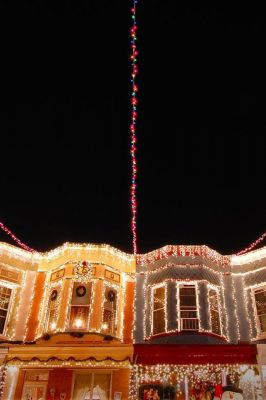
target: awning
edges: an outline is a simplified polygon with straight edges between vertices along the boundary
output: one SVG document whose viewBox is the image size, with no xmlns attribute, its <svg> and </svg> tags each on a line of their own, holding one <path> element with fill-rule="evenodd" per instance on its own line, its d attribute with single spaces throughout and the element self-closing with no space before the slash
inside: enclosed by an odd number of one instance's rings
<svg viewBox="0 0 266 400">
<path fill-rule="evenodd" d="M 233 345 L 175 345 L 167 344 L 163 345 L 153 344 L 136 344 L 134 347 L 134 351 L 133 362 L 137 364 L 151 365 L 162 364 L 206 364 L 210 363 L 215 364 L 257 364 L 257 350 L 256 345 L 243 344 Z"/>
</svg>

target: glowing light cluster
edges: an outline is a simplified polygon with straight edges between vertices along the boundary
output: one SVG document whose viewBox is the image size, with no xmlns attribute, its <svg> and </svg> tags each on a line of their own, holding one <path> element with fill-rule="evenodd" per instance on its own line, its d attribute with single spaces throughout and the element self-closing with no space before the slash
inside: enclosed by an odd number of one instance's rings
<svg viewBox="0 0 266 400">
<path fill-rule="evenodd" d="M 130 57 L 132 69 L 131 72 L 131 82 L 132 86 L 131 99 L 131 105 L 132 109 L 131 112 L 130 131 L 131 143 L 130 147 L 131 161 L 131 169 L 132 167 L 131 178 L 130 196 L 131 204 L 131 226 L 133 245 L 133 251 L 135 255 L 137 252 L 137 198 L 136 193 L 137 183 L 137 159 L 136 155 L 137 149 L 136 145 L 137 139 L 136 131 L 137 113 L 137 109 L 138 99 L 137 97 L 138 87 L 136 83 L 136 78 L 138 73 L 137 58 L 138 53 L 136 41 L 137 39 L 137 31 L 136 12 L 137 0 L 133 0 L 133 5 L 131 9 L 132 25 L 130 32 L 131 40 L 131 53 Z"/>
<path fill-rule="evenodd" d="M 32 252 L 36 251 L 35 250 L 31 248 L 22 242 L 11 230 L 6 227 L 4 223 L 0 221 L 0 229 L 6 233 L 6 234 L 12 238 L 17 245 L 26 250 Z"/>
</svg>

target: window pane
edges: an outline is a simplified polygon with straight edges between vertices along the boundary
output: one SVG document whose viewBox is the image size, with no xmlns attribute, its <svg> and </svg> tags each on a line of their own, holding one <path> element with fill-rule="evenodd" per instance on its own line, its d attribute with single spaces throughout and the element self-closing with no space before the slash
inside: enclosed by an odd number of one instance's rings
<svg viewBox="0 0 266 400">
<path fill-rule="evenodd" d="M 73 394 L 73 400 L 81 400 L 79 399 L 87 400 L 91 400 L 91 396 L 92 378 L 92 374 L 76 374 L 75 377 L 74 389 Z"/>
<path fill-rule="evenodd" d="M 153 309 L 155 310 L 159 309 L 164 308 L 165 304 L 165 287 L 162 287 L 154 289 L 153 294 Z"/>
<path fill-rule="evenodd" d="M 87 328 L 88 317 L 89 313 L 89 307 L 83 307 L 73 306 L 71 307 L 70 324 L 70 329 L 79 330 L 83 330 Z"/>
<path fill-rule="evenodd" d="M 73 287 L 72 296 L 72 305 L 89 305 L 91 301 L 91 286 L 92 288 L 91 282 L 84 284 L 85 283 L 75 282 Z"/>
<path fill-rule="evenodd" d="M 92 400 L 100 399 L 101 400 L 108 400 L 109 398 L 110 389 L 111 375 L 109 374 L 101 374 L 95 373 L 94 376 L 93 393 Z"/>
<path fill-rule="evenodd" d="M 262 332 L 266 332 L 266 315 L 261 315 L 260 317 L 259 315 L 260 324 L 260 328 Z"/>
<path fill-rule="evenodd" d="M 220 323 L 219 312 L 218 295 L 216 291 L 212 289 L 210 289 L 209 292 L 209 302 L 210 312 L 211 324 L 211 328 L 212 332 L 219 335 L 221 334 Z"/>
<path fill-rule="evenodd" d="M 165 332 L 165 314 L 164 309 L 160 309 L 153 312 L 153 334 L 157 334 Z"/>
<path fill-rule="evenodd" d="M 117 306 L 117 292 L 118 291 L 113 288 L 107 287 L 105 288 L 104 297 L 104 301 L 103 320 L 102 329 L 104 333 L 109 334 L 116 334 L 117 328 L 116 324 Z"/>
<path fill-rule="evenodd" d="M 266 314 L 266 292 L 264 289 L 263 291 L 257 292 L 255 294 L 256 305 L 257 309 L 258 315 L 262 314 Z"/>
</svg>

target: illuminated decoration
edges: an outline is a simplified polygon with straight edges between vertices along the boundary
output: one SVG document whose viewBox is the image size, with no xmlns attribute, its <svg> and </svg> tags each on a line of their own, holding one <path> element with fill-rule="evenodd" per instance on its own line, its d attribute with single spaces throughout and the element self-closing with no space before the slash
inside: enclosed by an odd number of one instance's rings
<svg viewBox="0 0 266 400">
<path fill-rule="evenodd" d="M 3 397 L 5 385 L 6 377 L 7 373 L 7 369 L 5 365 L 3 368 L 2 366 L 2 369 L 0 377 L 1 377 L 0 384 L 0 399 L 4 398 Z"/>
<path fill-rule="evenodd" d="M 32 252 L 36 251 L 35 250 L 28 246 L 19 239 L 11 230 L 6 227 L 4 223 L 0 221 L 0 229 L 4 231 L 7 235 L 11 237 L 18 246 L 28 251 Z"/>
<path fill-rule="evenodd" d="M 129 400 L 134 400 L 139 398 L 139 390 L 143 384 L 146 388 L 150 386 L 156 388 L 164 387 L 172 387 L 174 395 L 184 395 L 184 391 L 188 393 L 188 386 L 190 389 L 192 397 L 188 396 L 185 398 L 201 398 L 193 396 L 193 390 L 203 383 L 207 383 L 213 386 L 221 385 L 223 377 L 230 377 L 232 386 L 237 385 L 240 379 L 242 389 L 246 396 L 243 398 L 248 399 L 254 398 L 262 400 L 261 393 L 261 388 L 259 380 L 259 374 L 257 365 L 251 365 L 243 364 L 239 365 L 225 364 L 210 364 L 177 365 L 173 364 L 140 365 L 134 365 L 131 371 L 130 387 Z M 182 384 L 183 390 L 180 389 Z"/>
<path fill-rule="evenodd" d="M 89 263 L 85 261 L 84 261 L 77 263 L 74 268 L 75 280 L 87 281 L 91 279 L 92 269 L 92 265 Z"/>
<path fill-rule="evenodd" d="M 6 365 L 9 366 L 30 367 L 44 367 L 49 368 L 72 367 L 82 367 L 86 368 L 93 367 L 99 367 L 110 368 L 117 367 L 121 368 L 126 367 L 130 367 L 131 365 L 130 357 L 126 357 L 122 360 L 118 360 L 111 357 L 106 357 L 100 360 L 99 360 L 94 357 L 90 357 L 82 359 L 77 359 L 73 357 L 69 357 L 66 359 L 62 359 L 54 356 L 47 359 L 42 359 L 38 357 L 35 357 L 29 360 L 25 360 L 18 357 L 14 357 L 7 360 Z"/>
<path fill-rule="evenodd" d="M 136 158 L 137 148 L 136 144 L 137 142 L 136 128 L 137 118 L 137 109 L 138 99 L 137 97 L 138 87 L 136 83 L 136 79 L 138 72 L 137 57 L 138 53 L 136 41 L 137 41 L 137 31 L 136 12 L 137 0 L 133 0 L 133 5 L 131 9 L 132 25 L 130 32 L 131 40 L 131 54 L 130 56 L 132 69 L 131 72 L 131 82 L 132 86 L 131 99 L 131 108 L 132 106 L 131 115 L 130 129 L 131 141 L 130 151 L 131 157 L 131 169 L 132 167 L 131 178 L 130 196 L 131 204 L 131 226 L 133 245 L 133 251 L 135 255 L 137 252 L 137 198 L 136 194 L 137 184 L 137 156 Z"/>
<path fill-rule="evenodd" d="M 221 255 L 215 251 L 204 245 L 202 246 L 196 245 L 198 246 L 174 245 L 168 245 L 161 248 L 145 254 L 137 254 L 137 264 L 141 266 L 145 266 L 145 265 L 153 263 L 156 261 L 168 258 L 172 256 L 179 257 L 192 257 L 190 258 L 200 257 L 208 259 L 224 267 L 225 266 L 229 265 L 230 261 L 230 257 Z"/>
<path fill-rule="evenodd" d="M 232 254 L 238 256 L 246 253 L 251 251 L 252 250 L 260 243 L 264 240 L 266 236 L 266 232 L 264 232 L 257 240 L 252 243 L 246 248 L 242 250 L 235 254 Z"/>
</svg>

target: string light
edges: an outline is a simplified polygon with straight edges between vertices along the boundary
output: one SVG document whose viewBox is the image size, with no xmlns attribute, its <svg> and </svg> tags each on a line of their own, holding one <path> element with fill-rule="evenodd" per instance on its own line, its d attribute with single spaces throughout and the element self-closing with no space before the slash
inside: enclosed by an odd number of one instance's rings
<svg viewBox="0 0 266 400">
<path fill-rule="evenodd" d="M 35 250 L 31 248 L 24 243 L 8 228 L 7 227 L 4 223 L 0 221 L 0 229 L 6 233 L 9 236 L 16 242 L 18 246 L 28 251 L 32 252 L 36 251 Z"/>
<path fill-rule="evenodd" d="M 250 251 L 254 248 L 261 242 L 265 239 L 266 235 L 266 232 L 264 232 L 258 239 L 249 245 L 249 246 L 235 254 L 232 255 L 236 255 L 238 256 L 246 253 Z"/>
<path fill-rule="evenodd" d="M 131 9 L 132 25 L 130 32 L 131 40 L 131 53 L 130 57 L 131 61 L 131 86 L 132 90 L 131 95 L 131 103 L 132 111 L 131 109 L 130 131 L 131 143 L 130 147 L 131 161 L 131 169 L 132 167 L 131 178 L 130 196 L 131 204 L 131 226 L 133 245 L 133 251 L 135 255 L 137 252 L 137 198 L 136 194 L 137 180 L 137 159 L 136 155 L 137 149 L 136 143 L 137 143 L 136 127 L 137 117 L 137 109 L 138 99 L 137 97 L 138 87 L 136 83 L 136 78 L 138 73 L 137 58 L 138 53 L 136 41 L 137 39 L 137 33 L 136 10 L 137 0 L 133 0 L 133 5 Z"/>
</svg>

